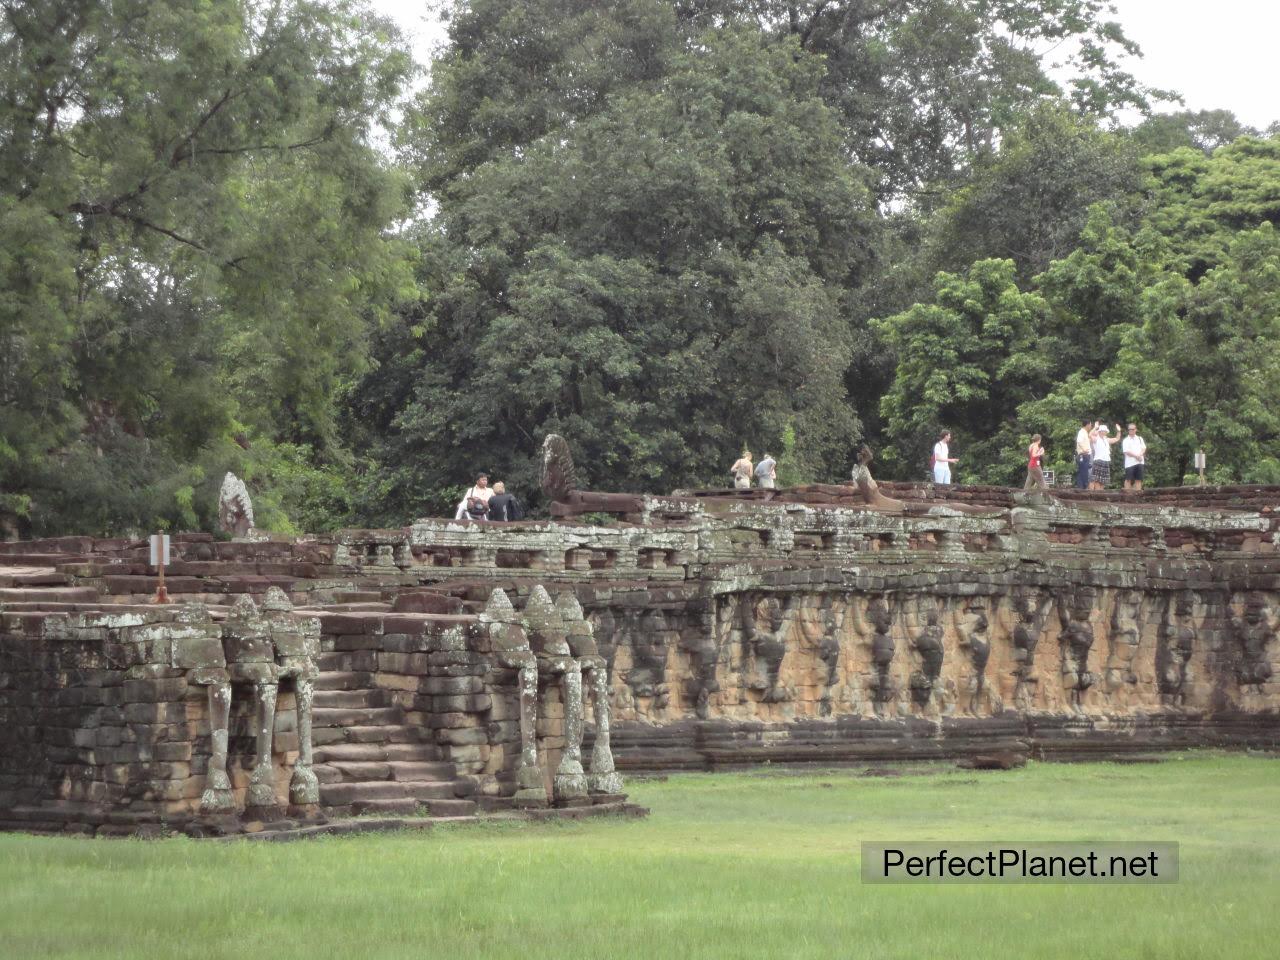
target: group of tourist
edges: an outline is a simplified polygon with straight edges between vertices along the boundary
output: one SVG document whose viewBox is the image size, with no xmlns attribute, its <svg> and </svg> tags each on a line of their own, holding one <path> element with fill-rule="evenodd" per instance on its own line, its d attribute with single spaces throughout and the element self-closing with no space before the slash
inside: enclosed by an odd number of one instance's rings
<svg viewBox="0 0 1280 960">
<path fill-rule="evenodd" d="M 1133 422 L 1128 425 L 1127 434 L 1122 439 L 1120 424 L 1115 424 L 1116 436 L 1111 436 L 1107 423 L 1084 419 L 1076 438 L 1076 486 L 1081 489 L 1104 490 L 1111 482 L 1111 447 L 1119 442 L 1124 456 L 1124 490 L 1139 491 L 1144 487 L 1146 445 Z M 933 449 L 930 466 L 934 484 L 951 484 L 951 465 L 959 460 L 950 456 L 951 432 L 943 431 Z M 1039 433 L 1033 435 L 1027 450 L 1027 474 L 1024 489 L 1048 490 L 1043 471 L 1044 444 Z"/>
<path fill-rule="evenodd" d="M 1130 423 L 1122 439 L 1120 425 L 1115 423 L 1116 435 L 1111 437 L 1109 427 L 1105 423 L 1083 419 L 1076 437 L 1076 486 L 1081 489 L 1103 490 L 1111 481 L 1111 447 L 1119 441 L 1124 458 L 1124 490 L 1142 490 L 1144 481 L 1146 444 L 1138 433 L 1136 424 Z"/>
<path fill-rule="evenodd" d="M 1114 438 L 1107 424 L 1085 419 L 1076 437 L 1076 486 L 1082 489 L 1103 490 L 1110 484 L 1111 446 L 1120 442 L 1124 460 L 1124 489 L 1137 491 L 1143 488 L 1146 446 L 1134 423 L 1128 424 L 1127 435 L 1122 438 L 1119 423 Z M 482 521 L 513 521 L 523 519 L 525 510 L 516 497 L 507 493 L 501 481 L 489 487 L 487 474 L 480 474 L 458 505 L 455 518 Z M 736 490 L 751 489 L 753 478 L 760 489 L 776 489 L 776 460 L 767 452 L 758 464 L 754 463 L 750 450 L 745 449 L 729 470 Z M 950 452 L 951 432 L 943 430 L 934 446 L 930 459 L 930 469 L 934 483 L 940 485 L 952 483 L 951 466 L 959 462 Z M 1042 467 L 1045 450 L 1041 434 L 1033 434 L 1027 450 L 1027 474 L 1024 489 L 1048 489 Z"/>
<path fill-rule="evenodd" d="M 735 490 L 751 489 L 753 475 L 760 489 L 776 489 L 776 462 L 767 451 L 759 464 L 753 465 L 751 451 L 744 449 L 741 456 L 730 468 L 730 473 L 733 479 Z"/>
<path fill-rule="evenodd" d="M 523 506 L 515 496 L 506 492 L 505 484 L 500 481 L 495 483 L 490 488 L 488 475 L 481 473 L 475 482 L 464 494 L 456 510 L 455 519 L 466 519 L 485 522 L 501 522 L 522 520 L 525 514 Z"/>
</svg>

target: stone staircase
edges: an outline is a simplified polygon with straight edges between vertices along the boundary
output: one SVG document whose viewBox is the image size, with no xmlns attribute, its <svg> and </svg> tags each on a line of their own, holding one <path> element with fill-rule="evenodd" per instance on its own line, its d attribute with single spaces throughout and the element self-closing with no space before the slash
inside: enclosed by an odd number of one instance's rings
<svg viewBox="0 0 1280 960">
<path fill-rule="evenodd" d="M 468 797 L 475 787 L 469 778 L 459 778 L 454 763 L 440 760 L 429 729 L 407 723 L 403 708 L 395 702 L 395 692 L 376 687 L 373 673 L 351 669 L 353 654 L 329 652 L 320 655 L 321 673 L 316 682 L 313 709 L 314 770 L 320 783 L 320 803 L 330 816 L 427 814 L 434 817 L 474 815 L 478 804 Z"/>
</svg>

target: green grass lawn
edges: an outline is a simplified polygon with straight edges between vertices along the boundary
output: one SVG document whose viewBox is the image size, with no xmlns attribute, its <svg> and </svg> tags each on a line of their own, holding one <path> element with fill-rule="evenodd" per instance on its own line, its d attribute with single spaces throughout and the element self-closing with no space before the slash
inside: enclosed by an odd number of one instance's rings
<svg viewBox="0 0 1280 960">
<path fill-rule="evenodd" d="M 293 843 L 96 841 L 0 834 L 0 957 L 305 958 L 779 957 L 972 958 L 1006 957 L 1119 958 L 1269 958 L 1280 955 L 1280 760 L 1199 754 L 1176 756 L 1158 765 L 1033 765 L 1013 772 L 932 771 L 893 779 L 864 778 L 848 771 L 689 775 L 629 785 L 633 799 L 653 808 L 649 819 L 475 826 Z M 1181 881 L 1175 885 L 862 885 L 857 847 L 861 840 L 1174 840 L 1181 843 Z"/>
</svg>

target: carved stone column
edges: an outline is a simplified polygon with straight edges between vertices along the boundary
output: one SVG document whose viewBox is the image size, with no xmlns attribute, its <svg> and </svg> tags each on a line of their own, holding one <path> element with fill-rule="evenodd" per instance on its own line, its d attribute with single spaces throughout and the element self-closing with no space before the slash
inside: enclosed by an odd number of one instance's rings
<svg viewBox="0 0 1280 960">
<path fill-rule="evenodd" d="M 594 794 L 616 794 L 622 791 L 622 778 L 616 771 L 611 750 L 611 709 L 607 665 L 605 659 L 600 655 L 591 624 L 587 619 L 577 598 L 571 591 L 560 595 L 554 607 L 564 626 L 566 639 L 580 669 L 582 680 L 590 696 L 595 726 L 595 736 L 587 781 L 587 792 Z M 575 733 L 579 751 L 582 735 L 580 730 Z"/>
<path fill-rule="evenodd" d="M 246 803 L 248 815 L 264 817 L 278 815 L 272 759 L 273 735 L 280 669 L 275 661 L 270 624 L 260 616 L 252 598 L 243 594 L 236 602 L 224 625 L 224 645 L 232 680 L 253 684 L 255 700 L 254 726 L 255 738 L 255 752 Z"/>
<path fill-rule="evenodd" d="M 207 815 L 234 813 L 236 808 L 227 769 L 228 745 L 228 729 L 231 698 L 230 682 L 224 679 L 207 684 L 207 694 L 211 736 L 211 751 L 206 778 L 206 786 L 201 797 L 200 812 Z"/>
<path fill-rule="evenodd" d="M 520 742 L 520 752 L 515 765 L 516 792 L 513 800 L 517 806 L 546 806 L 547 798 L 543 771 L 540 766 L 537 752 L 536 721 L 538 666 L 519 618 L 504 591 L 495 589 L 480 617 L 481 624 L 487 627 L 492 648 L 501 666 L 516 671 Z"/>
</svg>

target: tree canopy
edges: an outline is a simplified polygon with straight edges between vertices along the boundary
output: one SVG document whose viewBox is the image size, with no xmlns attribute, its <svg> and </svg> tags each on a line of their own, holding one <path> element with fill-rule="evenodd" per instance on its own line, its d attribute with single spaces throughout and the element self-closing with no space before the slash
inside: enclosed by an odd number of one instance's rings
<svg viewBox="0 0 1280 960">
<path fill-rule="evenodd" d="M 1221 110 L 1152 114 L 1171 94 L 1143 87 L 1132 68 L 1139 53 L 1099 0 L 449 0 L 447 41 L 431 64 L 414 64 L 397 30 L 357 0 L 5 0 L 0 9 L 0 521 L 8 533 L 105 532 L 211 526 L 217 483 L 229 468 L 247 477 L 262 525 L 283 530 L 401 522 L 451 507 L 478 470 L 493 472 L 535 507 L 538 449 L 547 431 L 566 435 L 591 486 L 654 491 L 726 481 L 741 448 L 774 454 L 788 482 L 845 477 L 860 442 L 878 449 L 878 476 L 921 478 L 936 432 L 953 430 L 957 481 L 1019 482 L 1031 432 L 1047 437 L 1050 465 L 1066 466 L 1080 417 L 1137 422 L 1147 439 L 1154 482 L 1180 483 L 1197 448 L 1207 450 L 1214 480 L 1280 480 L 1277 380 L 1280 141 Z"/>
</svg>

